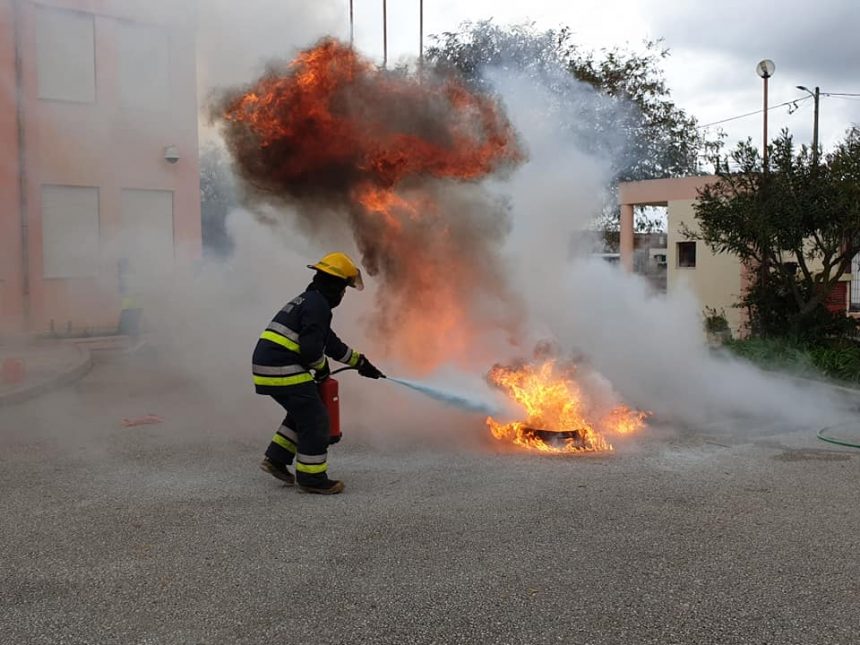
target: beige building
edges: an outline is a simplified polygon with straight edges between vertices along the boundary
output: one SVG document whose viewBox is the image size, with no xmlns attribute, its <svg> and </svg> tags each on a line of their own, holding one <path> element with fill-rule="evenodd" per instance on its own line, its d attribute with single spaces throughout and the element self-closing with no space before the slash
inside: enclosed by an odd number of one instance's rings
<svg viewBox="0 0 860 645">
<path fill-rule="evenodd" d="M 701 241 L 689 240 L 682 232 L 688 229 L 694 232 L 698 230 L 693 207 L 695 198 L 675 199 L 668 203 L 667 232 L 667 293 L 685 286 L 696 295 L 702 307 L 714 308 L 718 313 L 724 313 L 735 337 L 741 330 L 745 319 L 742 311 L 734 306 L 741 298 L 745 284 L 742 264 L 736 256 L 729 254 L 715 254 Z"/>
<path fill-rule="evenodd" d="M 717 180 L 716 176 L 695 176 L 680 178 L 627 182 L 619 185 L 619 201 L 621 208 L 621 263 L 629 270 L 633 270 L 633 210 L 635 206 L 667 206 L 667 247 L 665 251 L 667 271 L 667 293 L 685 286 L 696 296 L 702 309 L 711 308 L 724 312 L 734 335 L 740 335 L 744 333 L 745 313 L 734 306 L 739 300 L 746 286 L 746 270 L 736 256 L 729 254 L 714 254 L 703 242 L 687 239 L 683 230 L 697 231 L 697 225 L 693 208 L 699 189 Z M 851 273 L 847 273 L 843 280 L 830 296 L 826 305 L 833 311 L 860 311 L 860 263 L 856 257 Z"/>
</svg>

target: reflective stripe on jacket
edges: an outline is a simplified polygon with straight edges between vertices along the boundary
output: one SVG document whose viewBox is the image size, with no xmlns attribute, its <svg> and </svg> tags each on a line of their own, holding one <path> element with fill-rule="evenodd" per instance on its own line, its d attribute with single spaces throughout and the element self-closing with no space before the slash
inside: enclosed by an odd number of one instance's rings
<svg viewBox="0 0 860 645">
<path fill-rule="evenodd" d="M 286 387 L 314 380 L 309 370 L 323 369 L 327 362 L 326 356 L 354 367 L 359 363 L 360 354 L 342 342 L 330 327 L 332 316 L 331 308 L 323 295 L 316 291 L 309 290 L 291 301 L 276 313 L 272 321 L 262 333 L 255 348 L 253 358 L 253 378 L 258 394 L 276 394 L 279 388 Z"/>
</svg>

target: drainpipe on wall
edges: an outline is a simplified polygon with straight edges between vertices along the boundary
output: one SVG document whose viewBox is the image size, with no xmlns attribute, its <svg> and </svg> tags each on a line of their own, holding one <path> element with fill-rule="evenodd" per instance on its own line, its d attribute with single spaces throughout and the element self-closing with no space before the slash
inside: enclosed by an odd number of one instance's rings
<svg viewBox="0 0 860 645">
<path fill-rule="evenodd" d="M 31 306 L 30 298 L 29 235 L 29 227 L 27 213 L 27 195 L 24 112 L 23 79 L 22 46 L 20 34 L 20 0 L 12 0 L 14 45 L 15 51 L 15 68 L 16 112 L 18 143 L 19 189 L 19 204 L 21 256 L 21 286 L 24 332 L 30 331 Z"/>
</svg>

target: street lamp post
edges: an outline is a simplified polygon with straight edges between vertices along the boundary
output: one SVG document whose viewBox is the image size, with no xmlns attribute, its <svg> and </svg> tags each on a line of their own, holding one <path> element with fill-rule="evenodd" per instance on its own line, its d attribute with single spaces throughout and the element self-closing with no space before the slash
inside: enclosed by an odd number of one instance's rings
<svg viewBox="0 0 860 645">
<path fill-rule="evenodd" d="M 763 80 L 763 179 L 767 180 L 769 171 L 768 162 L 768 81 L 775 71 L 775 64 L 770 59 L 764 59 L 759 62 L 756 67 L 756 72 Z M 768 262 L 767 255 L 763 252 L 767 249 L 761 249 L 762 253 L 762 260 L 759 267 L 759 284 L 762 288 L 767 284 L 768 278 Z"/>
<path fill-rule="evenodd" d="M 775 70 L 775 64 L 770 59 L 764 59 L 759 62 L 756 67 L 756 72 L 763 80 L 763 163 L 764 171 L 768 172 L 768 80 L 773 74 Z"/>
<path fill-rule="evenodd" d="M 818 156 L 819 128 L 819 116 L 820 90 L 818 86 L 814 87 L 814 92 L 803 86 L 796 86 L 797 88 L 810 94 L 814 100 L 814 116 L 813 139 L 812 148 L 813 146 L 813 164 L 817 164 Z"/>
</svg>

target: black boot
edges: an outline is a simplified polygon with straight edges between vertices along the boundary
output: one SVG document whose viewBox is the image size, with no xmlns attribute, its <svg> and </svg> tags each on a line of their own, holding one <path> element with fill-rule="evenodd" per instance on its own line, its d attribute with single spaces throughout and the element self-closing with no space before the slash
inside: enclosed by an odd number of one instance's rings
<svg viewBox="0 0 860 645">
<path fill-rule="evenodd" d="M 303 492 L 329 495 L 340 494 L 344 489 L 343 481 L 327 479 L 319 481 L 300 483 L 299 487 Z"/>
<path fill-rule="evenodd" d="M 295 477 L 287 468 L 285 464 L 273 461 L 266 456 L 260 464 L 260 469 L 270 474 L 274 477 L 284 482 L 288 486 L 294 485 L 295 481 Z"/>
</svg>

